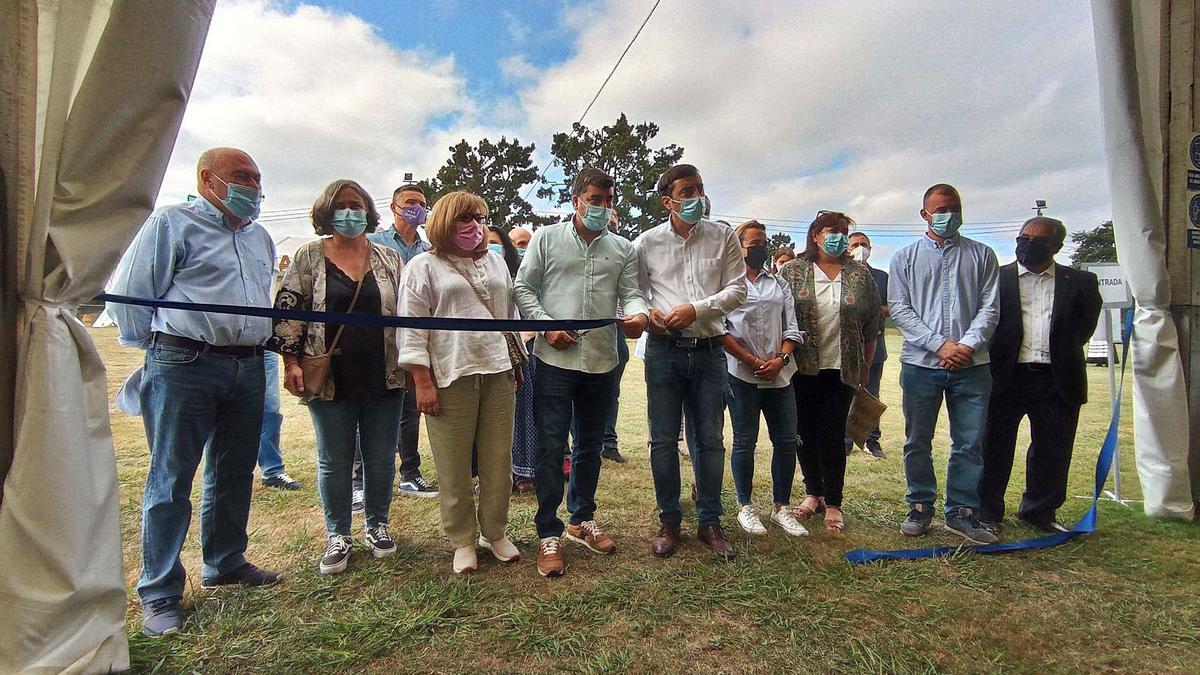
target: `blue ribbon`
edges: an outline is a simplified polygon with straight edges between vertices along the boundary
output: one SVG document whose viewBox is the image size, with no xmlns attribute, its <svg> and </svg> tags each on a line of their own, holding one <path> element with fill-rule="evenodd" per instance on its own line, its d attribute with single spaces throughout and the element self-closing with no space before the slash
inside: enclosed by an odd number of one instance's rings
<svg viewBox="0 0 1200 675">
<path fill-rule="evenodd" d="M 846 560 L 853 564 L 860 564 L 884 560 L 913 560 L 952 555 L 964 552 L 986 554 L 997 554 L 1048 548 L 1058 546 L 1082 535 L 1094 532 L 1097 527 L 1097 504 L 1109 474 L 1116 450 L 1123 388 L 1123 380 L 1129 352 L 1133 313 L 1131 310 L 1125 322 L 1121 364 L 1121 378 L 1117 389 L 1108 431 L 1096 462 L 1094 484 L 1091 507 L 1079 521 L 1068 531 L 1019 541 L 982 545 L 945 546 L 887 551 L 877 551 L 858 549 L 844 553 Z M 1105 314 L 1101 320 L 1109 320 Z"/>
<path fill-rule="evenodd" d="M 521 319 L 478 319 L 443 317 L 403 317 L 372 314 L 319 312 L 315 311 L 170 301 L 109 294 L 98 294 L 97 299 L 114 303 L 212 313 L 252 316 L 275 319 L 325 323 L 385 327 L 457 331 L 521 331 L 540 332 L 552 330 L 584 330 L 597 328 L 616 323 L 616 318 L 598 319 L 525 320 Z"/>
</svg>

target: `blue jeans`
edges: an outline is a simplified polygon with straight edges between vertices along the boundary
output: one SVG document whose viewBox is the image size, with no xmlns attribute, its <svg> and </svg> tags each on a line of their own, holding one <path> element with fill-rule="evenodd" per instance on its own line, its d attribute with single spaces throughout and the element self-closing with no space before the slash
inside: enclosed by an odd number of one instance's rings
<svg viewBox="0 0 1200 675">
<path fill-rule="evenodd" d="M 614 380 L 613 392 L 602 443 L 602 447 L 606 449 L 610 448 L 615 449 L 619 448 L 618 436 L 616 430 L 616 423 L 619 411 L 619 405 L 620 385 L 623 374 L 630 357 L 628 346 L 623 335 L 618 334 L 617 341 L 618 364 L 612 372 Z M 577 420 L 573 416 L 571 426 L 572 450 L 577 451 L 579 447 L 578 440 L 579 434 Z"/>
<path fill-rule="evenodd" d="M 572 525 L 593 520 L 596 506 L 594 501 L 601 465 L 600 451 L 614 386 L 614 371 L 597 375 L 556 367 L 538 359 L 536 366 L 536 377 L 534 381 L 534 411 L 537 442 L 537 463 L 535 477 L 538 506 L 535 521 L 539 538 L 562 536 L 564 525 L 556 513 L 563 499 L 563 482 L 562 456 L 573 420 L 577 423 L 578 431 L 567 492 L 567 503 Z"/>
<path fill-rule="evenodd" d="M 989 365 L 985 364 L 954 371 L 921 367 L 905 363 L 901 366 L 900 383 L 903 390 L 903 410 L 905 417 L 904 465 L 907 481 L 907 503 L 932 507 L 937 495 L 937 482 L 932 460 L 932 440 L 944 395 L 949 416 L 951 445 L 946 484 L 945 512 L 949 513 L 961 507 L 968 507 L 978 511 L 980 504 L 978 486 L 983 466 L 982 445 L 992 381 Z"/>
<path fill-rule="evenodd" d="M 761 388 L 730 375 L 727 398 L 733 433 L 731 468 L 739 505 L 751 504 L 755 449 L 759 434 L 760 414 L 765 417 L 773 449 L 771 465 L 773 503 L 783 505 L 789 504 L 797 460 L 797 412 L 793 387 L 791 384 L 783 388 Z"/>
<path fill-rule="evenodd" d="M 283 417 L 281 413 L 280 388 L 279 355 L 268 350 L 264 355 L 264 367 L 266 378 L 263 419 L 258 448 L 257 461 L 263 478 L 269 478 L 284 472 L 284 463 L 280 450 L 280 436 Z"/>
<path fill-rule="evenodd" d="M 351 535 L 351 479 L 355 453 L 355 435 L 357 430 L 361 440 L 361 451 L 364 468 L 365 518 L 367 528 L 389 523 L 389 512 L 395 469 L 396 443 L 401 413 L 403 390 L 396 389 L 383 394 L 358 400 L 309 401 L 308 408 L 314 425 L 318 463 L 317 484 L 325 517 L 327 534 Z"/>
<path fill-rule="evenodd" d="M 717 525 L 722 514 L 721 495 L 724 466 L 723 426 L 725 393 L 727 385 L 726 359 L 719 339 L 710 346 L 688 349 L 675 346 L 674 341 L 662 336 L 651 335 L 648 339 L 645 366 L 651 446 L 651 467 L 660 519 L 663 524 L 678 524 L 683 520 L 680 505 L 680 464 L 678 440 L 682 416 L 685 411 L 694 435 L 689 444 L 697 493 L 697 513 L 700 526 Z"/>
<path fill-rule="evenodd" d="M 143 386 L 140 395 L 150 459 L 142 506 L 142 571 L 137 590 L 143 604 L 162 598 L 182 595 L 187 575 L 180 558 L 192 514 L 191 493 L 193 480 L 202 457 L 206 458 L 202 481 L 200 513 L 200 535 L 203 577 L 213 577 L 233 570 L 246 562 L 247 526 L 255 461 L 255 449 L 262 422 L 265 379 L 261 355 L 241 358 L 201 353 L 190 349 L 155 344 L 146 351 Z"/>
</svg>

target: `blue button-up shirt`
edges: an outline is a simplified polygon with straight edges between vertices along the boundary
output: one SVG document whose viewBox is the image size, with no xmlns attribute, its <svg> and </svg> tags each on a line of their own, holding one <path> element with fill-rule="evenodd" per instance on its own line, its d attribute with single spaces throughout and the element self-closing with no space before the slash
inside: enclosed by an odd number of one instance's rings
<svg viewBox="0 0 1200 675">
<path fill-rule="evenodd" d="M 997 289 L 998 265 L 996 256 L 990 247 L 959 235 L 939 244 L 925 234 L 919 240 L 900 249 L 891 258 L 888 288 L 888 301 L 891 318 L 905 339 L 900 357 L 903 363 L 929 368 L 940 368 L 940 359 L 935 352 L 948 340 L 954 340 L 974 349 L 973 365 L 989 363 L 987 344 L 996 327 L 999 314 Z"/>
<path fill-rule="evenodd" d="M 399 252 L 403 262 L 407 264 L 415 256 L 430 249 L 431 245 L 420 236 L 420 232 L 412 245 L 408 245 L 393 226 L 367 234 L 369 241 L 394 249 Z"/>
<path fill-rule="evenodd" d="M 268 308 L 273 305 L 271 296 L 275 249 L 268 232 L 254 221 L 232 230 L 225 216 L 202 196 L 191 202 L 159 208 L 151 215 L 125 253 L 109 285 L 108 293 L 192 303 L 214 303 Z M 118 325 L 120 343 L 129 346 L 148 347 L 152 332 L 162 332 L 220 346 L 255 346 L 263 344 L 272 334 L 272 319 L 108 303 L 106 309 Z"/>
</svg>

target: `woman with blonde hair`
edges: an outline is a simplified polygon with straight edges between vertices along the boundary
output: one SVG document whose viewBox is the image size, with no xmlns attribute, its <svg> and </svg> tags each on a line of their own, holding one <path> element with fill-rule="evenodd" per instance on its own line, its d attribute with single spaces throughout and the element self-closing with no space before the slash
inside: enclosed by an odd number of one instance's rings
<svg viewBox="0 0 1200 675">
<path fill-rule="evenodd" d="M 430 446 L 437 467 L 440 486 L 439 498 L 443 529 L 455 548 L 452 569 L 457 575 L 477 569 L 476 541 L 502 562 L 516 562 L 521 554 L 505 536 L 512 482 L 511 455 L 515 393 L 525 355 L 517 335 L 492 331 L 451 331 L 404 329 L 399 332 L 399 364 L 412 374 L 418 409 L 425 414 Z M 509 271 L 502 256 L 489 251 L 484 233 L 488 220 L 486 202 L 475 194 L 459 190 L 443 196 L 435 203 L 426 228 L 432 247 L 430 254 L 415 257 L 406 268 L 400 285 L 398 314 L 402 316 L 489 319 L 517 318 Z M 475 502 L 471 473 L 472 445 L 478 449 L 479 496 Z"/>
</svg>

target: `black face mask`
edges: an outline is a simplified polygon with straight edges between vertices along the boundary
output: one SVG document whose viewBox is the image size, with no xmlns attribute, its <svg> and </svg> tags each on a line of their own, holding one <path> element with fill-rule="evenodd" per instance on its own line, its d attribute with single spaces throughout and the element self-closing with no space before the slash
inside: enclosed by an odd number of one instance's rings
<svg viewBox="0 0 1200 675">
<path fill-rule="evenodd" d="M 1047 262 L 1053 257 L 1053 253 L 1049 249 L 1049 244 L 1043 239 L 1019 239 L 1017 242 L 1015 255 L 1019 263 L 1027 268 L 1032 267 L 1039 267 Z"/>
<path fill-rule="evenodd" d="M 762 269 L 769 258 L 769 254 L 765 246 L 758 245 L 747 247 L 744 259 L 747 266 L 753 269 Z"/>
</svg>

